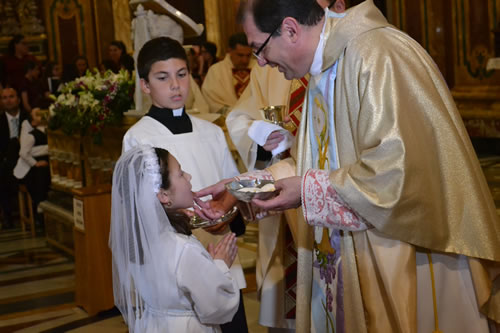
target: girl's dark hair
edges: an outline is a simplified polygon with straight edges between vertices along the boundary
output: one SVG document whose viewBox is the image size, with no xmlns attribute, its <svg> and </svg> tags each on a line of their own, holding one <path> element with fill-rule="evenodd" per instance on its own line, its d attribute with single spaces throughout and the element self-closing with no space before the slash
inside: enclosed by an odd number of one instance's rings
<svg viewBox="0 0 500 333">
<path fill-rule="evenodd" d="M 171 224 L 176 231 L 177 232 L 186 235 L 190 235 L 192 234 L 188 216 L 182 213 L 176 212 L 170 212 L 165 210 Z M 167 150 L 160 148 L 154 148 L 159 162 L 162 181 L 160 187 L 165 190 L 169 189 L 171 184 L 170 183 L 168 165 L 168 159 L 169 153 Z"/>
<path fill-rule="evenodd" d="M 12 39 L 9 42 L 8 47 L 8 51 L 10 55 L 15 55 L 15 46 L 25 38 L 24 35 L 20 34 L 16 34 L 18 35 L 14 35 Z"/>
<path fill-rule="evenodd" d="M 149 73 L 153 64 L 159 61 L 165 61 L 174 58 L 184 60 L 189 71 L 189 68 L 187 56 L 185 50 L 179 42 L 173 39 L 166 37 L 157 37 L 146 42 L 139 52 L 137 62 L 137 70 L 141 79 L 148 80 Z"/>
</svg>

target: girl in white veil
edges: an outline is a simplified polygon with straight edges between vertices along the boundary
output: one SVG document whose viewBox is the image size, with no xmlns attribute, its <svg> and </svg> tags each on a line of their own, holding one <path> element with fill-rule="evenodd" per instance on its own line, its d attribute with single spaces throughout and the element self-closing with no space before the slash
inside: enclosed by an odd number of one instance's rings
<svg viewBox="0 0 500 333">
<path fill-rule="evenodd" d="M 114 170 L 112 193 L 112 216 L 110 238 L 113 262 L 113 283 L 115 303 L 121 312 L 131 332 L 220 332 L 219 324 L 231 321 L 239 303 L 239 288 L 228 272 L 237 252 L 235 235 L 230 233 L 215 246 L 209 246 L 208 252 L 191 233 L 187 216 L 173 213 L 177 210 L 193 206 L 190 175 L 182 171 L 176 159 L 165 150 L 148 146 L 137 146 L 120 157 Z"/>
</svg>

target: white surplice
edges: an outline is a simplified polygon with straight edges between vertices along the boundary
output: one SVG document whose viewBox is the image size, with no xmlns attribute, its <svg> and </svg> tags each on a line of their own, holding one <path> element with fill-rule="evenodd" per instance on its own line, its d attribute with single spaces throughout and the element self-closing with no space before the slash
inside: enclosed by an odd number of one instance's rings
<svg viewBox="0 0 500 333">
<path fill-rule="evenodd" d="M 281 214 L 267 217 L 259 221 L 259 234 L 256 276 L 260 299 L 259 323 L 264 326 L 271 327 L 293 329 L 295 325 L 295 319 L 285 319 L 285 293 L 284 250 L 285 245 L 284 232 L 286 222 Z M 255 166 L 258 146 L 247 134 L 249 128 L 255 120 L 263 120 L 262 114 L 259 110 L 266 106 L 273 105 L 287 105 L 290 91 L 291 81 L 286 80 L 283 75 L 276 68 L 255 66 L 250 75 L 250 83 L 227 118 L 226 123 L 231 138 L 248 170 L 260 169 Z"/>
<path fill-rule="evenodd" d="M 259 111 L 264 107 L 272 105 L 288 105 L 288 101 L 291 87 L 291 81 L 285 79 L 283 74 L 279 72 L 277 68 L 255 66 L 250 75 L 250 82 L 231 112 L 227 115 L 226 124 L 227 128 L 232 140 L 238 151 L 247 169 L 252 171 L 255 167 L 257 152 L 257 144 L 247 134 L 249 128 L 255 120 L 264 120 L 262 112 Z"/>
<path fill-rule="evenodd" d="M 223 60 L 212 65 L 209 69 L 202 85 L 202 92 L 209 105 L 210 112 L 214 113 L 225 107 L 233 107 L 238 100 L 234 86 L 232 70 L 234 66 L 228 53 Z M 255 62 L 252 58 L 248 67 L 248 68 L 253 69 Z"/>
<path fill-rule="evenodd" d="M 195 112 L 204 113 L 209 113 L 209 108 L 208 104 L 203 95 L 199 86 L 190 74 L 190 90 L 187 99 L 185 103 L 185 107 L 187 110 L 191 110 Z"/>
<path fill-rule="evenodd" d="M 168 128 L 156 120 L 148 116 L 144 116 L 128 130 L 123 139 L 122 150 L 124 152 L 139 144 L 147 144 L 168 150 L 177 160 L 184 171 L 191 174 L 192 191 L 196 191 L 214 184 L 223 179 L 233 177 L 239 174 L 226 142 L 222 129 L 213 124 L 198 118 L 190 116 L 193 132 L 174 135 Z M 232 276 L 237 282 L 240 289 L 246 288 L 246 283 L 241 265 L 237 257 L 230 269 Z M 201 229 L 196 229 L 192 231 L 205 247 L 210 243 L 216 243 L 223 236 L 215 236 Z"/>
</svg>

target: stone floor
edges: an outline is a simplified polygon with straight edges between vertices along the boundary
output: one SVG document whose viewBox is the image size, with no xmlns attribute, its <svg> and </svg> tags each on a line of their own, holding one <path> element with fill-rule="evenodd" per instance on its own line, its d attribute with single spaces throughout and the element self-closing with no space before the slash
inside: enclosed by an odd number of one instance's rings
<svg viewBox="0 0 500 333">
<path fill-rule="evenodd" d="M 128 332 L 119 312 L 115 309 L 90 317 L 83 309 L 76 306 L 74 302 L 75 279 L 73 258 L 62 253 L 48 246 L 43 235 L 33 238 L 27 233 L 23 233 L 20 229 L 0 230 L 0 333 L 9 332 L 44 332 L 48 333 L 65 332 Z M 267 332 L 266 328 L 258 325 L 258 314 L 259 304 L 255 290 L 255 266 L 257 230 L 254 226 L 250 225 L 244 238 L 238 240 L 240 257 L 244 267 L 249 287 L 244 292 L 244 301 L 249 329 L 253 333 Z"/>
</svg>

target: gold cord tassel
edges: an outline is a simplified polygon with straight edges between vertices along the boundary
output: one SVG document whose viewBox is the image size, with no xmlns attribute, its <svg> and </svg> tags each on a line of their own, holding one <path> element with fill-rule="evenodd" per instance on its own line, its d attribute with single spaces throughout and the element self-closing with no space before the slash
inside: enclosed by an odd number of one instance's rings
<svg viewBox="0 0 500 333">
<path fill-rule="evenodd" d="M 432 293 L 433 301 L 434 317 L 435 325 L 435 329 L 432 333 L 442 333 L 442 332 L 439 328 L 439 324 L 437 306 L 436 291 L 435 286 L 435 282 L 433 266 L 431 255 L 430 251 L 427 255 L 429 263 L 430 273 L 431 277 Z"/>
</svg>

